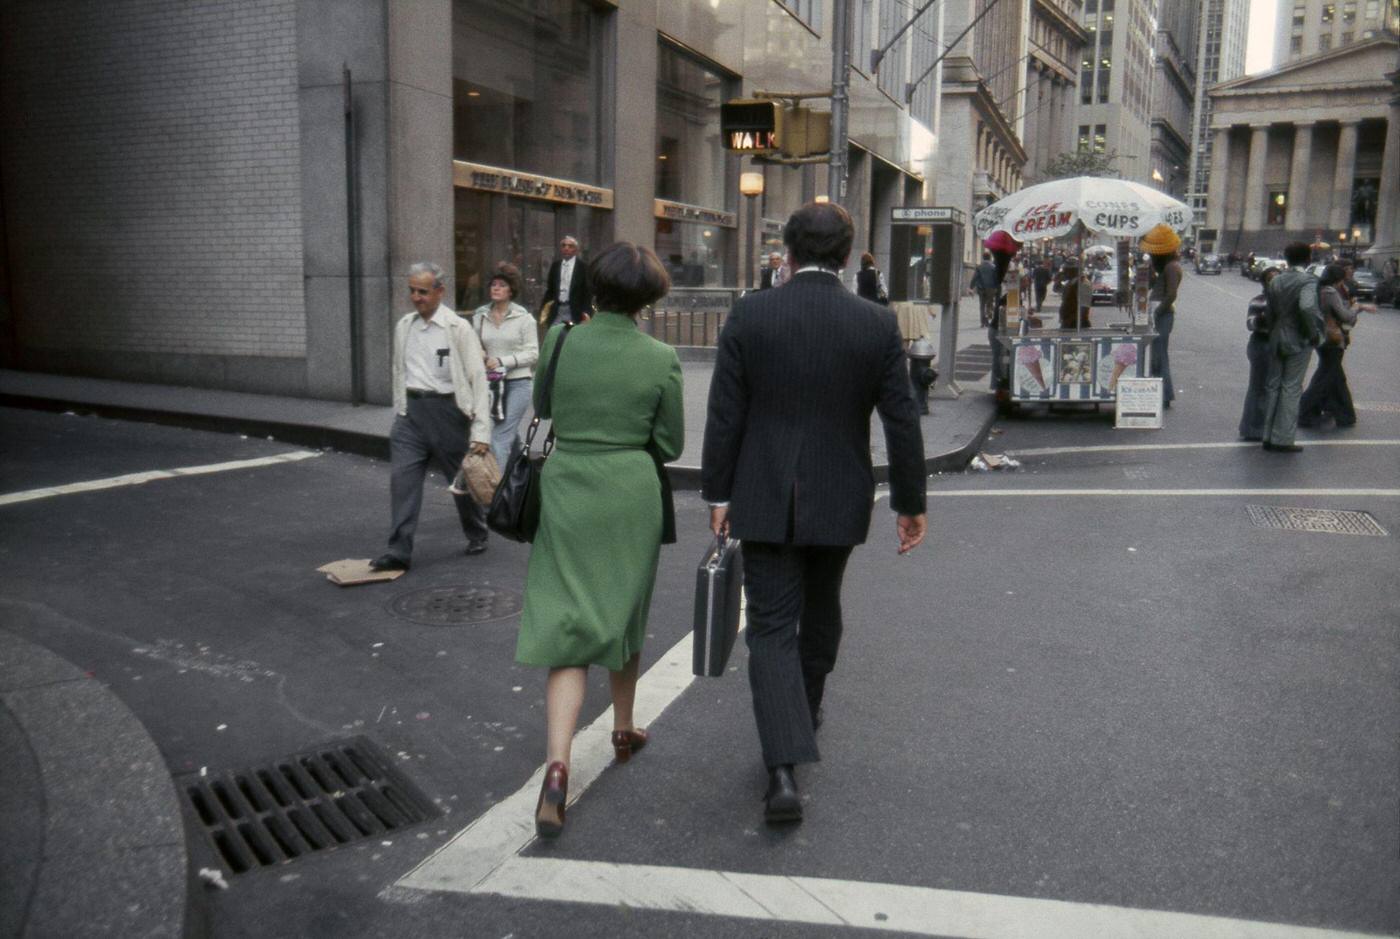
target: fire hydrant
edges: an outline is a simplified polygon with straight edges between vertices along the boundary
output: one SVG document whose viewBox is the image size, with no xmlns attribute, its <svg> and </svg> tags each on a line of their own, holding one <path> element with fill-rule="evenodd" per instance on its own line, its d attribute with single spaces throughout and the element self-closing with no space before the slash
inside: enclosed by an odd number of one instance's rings
<svg viewBox="0 0 1400 939">
<path fill-rule="evenodd" d="M 921 337 L 911 344 L 906 353 L 909 360 L 909 371 L 911 383 L 920 414 L 926 415 L 930 413 L 928 403 L 928 391 L 936 380 L 938 373 L 930 364 L 935 357 L 935 351 L 932 343 L 926 338 Z"/>
</svg>

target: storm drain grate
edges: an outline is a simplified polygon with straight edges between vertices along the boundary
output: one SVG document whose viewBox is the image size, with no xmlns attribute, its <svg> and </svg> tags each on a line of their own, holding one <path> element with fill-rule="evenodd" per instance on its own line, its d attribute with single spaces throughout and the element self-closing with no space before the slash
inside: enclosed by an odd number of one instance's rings
<svg viewBox="0 0 1400 939">
<path fill-rule="evenodd" d="M 1250 518 L 1255 527 L 1278 530 L 1388 537 L 1388 533 L 1369 513 L 1362 511 L 1336 510 L 1247 505 Z"/>
<path fill-rule="evenodd" d="M 1389 413 L 1400 413 L 1400 402 L 1376 401 L 1356 401 L 1353 405 L 1355 410 Z"/>
<path fill-rule="evenodd" d="M 519 613 L 524 605 L 521 594 L 509 590 L 485 585 L 469 586 L 427 588 L 399 595 L 390 602 L 389 609 L 395 615 L 423 625 L 440 626 L 455 626 L 479 624 L 512 617 Z"/>
<path fill-rule="evenodd" d="M 193 774 L 177 778 L 177 786 L 226 868 L 236 874 L 280 864 L 362 840 L 394 832 L 439 816 L 441 811 L 367 738 L 356 737 L 255 767 L 206 777 Z"/>
</svg>

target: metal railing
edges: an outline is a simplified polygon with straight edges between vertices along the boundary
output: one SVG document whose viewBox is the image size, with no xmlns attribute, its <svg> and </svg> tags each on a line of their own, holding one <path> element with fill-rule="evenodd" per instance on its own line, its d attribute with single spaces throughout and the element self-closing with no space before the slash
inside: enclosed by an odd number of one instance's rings
<svg viewBox="0 0 1400 939">
<path fill-rule="evenodd" d="M 673 288 L 670 293 L 647 312 L 638 317 L 641 330 L 659 340 L 675 346 L 713 347 L 730 309 L 744 290 L 737 288 Z"/>
</svg>

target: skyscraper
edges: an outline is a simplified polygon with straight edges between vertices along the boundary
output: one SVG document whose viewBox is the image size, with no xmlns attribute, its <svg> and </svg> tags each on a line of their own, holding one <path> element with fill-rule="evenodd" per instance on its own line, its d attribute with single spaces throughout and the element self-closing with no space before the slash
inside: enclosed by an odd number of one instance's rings
<svg viewBox="0 0 1400 939">
<path fill-rule="evenodd" d="M 1206 91 L 1215 84 L 1233 79 L 1243 74 L 1248 30 L 1249 0 L 1205 0 L 1201 5 L 1195 73 L 1196 86 L 1194 115 L 1192 120 L 1188 199 L 1195 215 L 1196 228 L 1205 224 L 1207 199 L 1212 162 L 1211 101 Z"/>
<path fill-rule="evenodd" d="M 1116 152 L 1122 177 L 1146 183 L 1150 181 L 1150 119 L 1155 0 L 1086 0 L 1080 17 L 1089 38 L 1082 51 L 1076 126 L 1076 149 L 1082 152 Z"/>
<path fill-rule="evenodd" d="M 1151 131 L 1150 180 L 1153 185 L 1178 198 L 1183 197 L 1188 186 L 1192 123 L 1197 95 L 1195 76 L 1197 54 L 1199 5 L 1195 0 L 1161 0 L 1153 43 L 1153 75 L 1151 105 Z"/>
<path fill-rule="evenodd" d="M 1400 33 L 1400 0 L 1277 0 L 1273 62 L 1275 67 L 1297 59 L 1375 37 L 1383 32 Z"/>
</svg>

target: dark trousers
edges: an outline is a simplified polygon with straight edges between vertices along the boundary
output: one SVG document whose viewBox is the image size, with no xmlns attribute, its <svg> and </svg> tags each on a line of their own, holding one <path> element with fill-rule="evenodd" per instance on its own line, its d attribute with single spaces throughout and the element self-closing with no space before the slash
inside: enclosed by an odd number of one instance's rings
<svg viewBox="0 0 1400 939">
<path fill-rule="evenodd" d="M 392 528 L 388 543 L 388 553 L 403 561 L 411 560 L 415 533 L 422 500 L 424 478 L 430 463 L 435 463 L 450 482 L 460 467 L 467 450 L 470 422 L 451 397 L 411 398 L 407 401 L 407 415 L 396 415 L 391 431 L 391 502 Z M 468 494 L 453 497 L 463 530 L 469 542 L 486 541 L 489 531 L 474 509 L 475 504 Z"/>
<path fill-rule="evenodd" d="M 834 667 L 842 634 L 840 587 L 852 547 L 810 547 L 744 541 L 743 548 L 750 686 L 764 763 L 768 768 L 820 760 L 812 723 L 828 675 Z"/>
<path fill-rule="evenodd" d="M 1313 426 L 1320 422 L 1324 414 L 1330 414 L 1339 426 L 1349 426 L 1356 423 L 1356 415 L 1352 397 L 1342 363 L 1345 350 L 1343 346 L 1330 344 L 1318 347 L 1318 366 L 1300 400 L 1298 421 L 1300 426 Z"/>
<path fill-rule="evenodd" d="M 1045 298 L 1047 294 L 1048 282 L 1044 284 L 1034 284 L 1035 308 L 1037 313 L 1042 311 Z"/>
<path fill-rule="evenodd" d="M 1169 340 L 1174 324 L 1174 309 L 1166 307 L 1158 307 L 1155 316 L 1157 335 L 1151 342 L 1151 375 L 1163 379 L 1163 402 L 1169 405 L 1174 398 L 1174 390 L 1169 361 Z"/>
<path fill-rule="evenodd" d="M 1267 336 L 1259 333 L 1250 333 L 1246 351 L 1249 367 L 1248 384 L 1238 431 L 1241 437 L 1252 438 L 1262 438 L 1265 413 L 1264 391 L 1269 365 L 1269 341 Z"/>
</svg>

